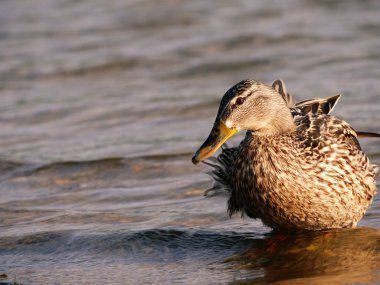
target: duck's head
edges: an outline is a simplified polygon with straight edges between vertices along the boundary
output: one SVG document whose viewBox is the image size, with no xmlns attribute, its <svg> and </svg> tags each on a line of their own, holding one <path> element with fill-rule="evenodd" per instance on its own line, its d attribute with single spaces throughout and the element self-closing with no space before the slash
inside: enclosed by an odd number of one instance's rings
<svg viewBox="0 0 380 285">
<path fill-rule="evenodd" d="M 280 133 L 296 130 L 290 111 L 281 95 L 272 87 L 249 79 L 240 82 L 228 90 L 223 97 L 221 101 L 214 125 L 207 139 L 196 152 L 191 160 L 195 164 L 208 158 L 226 141 L 235 134 L 242 130 L 254 131 L 256 135 L 276 135 Z"/>
</svg>

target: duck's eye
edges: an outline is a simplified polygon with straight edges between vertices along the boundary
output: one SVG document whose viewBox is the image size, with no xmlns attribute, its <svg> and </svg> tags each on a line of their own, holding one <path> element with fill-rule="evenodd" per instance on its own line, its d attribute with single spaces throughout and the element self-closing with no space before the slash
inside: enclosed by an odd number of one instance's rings
<svg viewBox="0 0 380 285">
<path fill-rule="evenodd" d="M 244 100 L 244 98 L 240 97 L 238 97 L 235 102 L 238 106 L 239 105 L 243 104 Z"/>
</svg>

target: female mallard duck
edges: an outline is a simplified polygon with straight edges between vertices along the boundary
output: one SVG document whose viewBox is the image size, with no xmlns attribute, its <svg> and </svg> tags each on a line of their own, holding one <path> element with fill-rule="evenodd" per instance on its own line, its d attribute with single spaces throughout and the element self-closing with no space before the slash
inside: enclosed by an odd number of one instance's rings
<svg viewBox="0 0 380 285">
<path fill-rule="evenodd" d="M 208 158 L 229 138 L 239 131 L 247 130 L 245 138 L 238 147 L 230 148 L 224 147 L 215 163 L 207 163 L 214 168 L 212 174 L 215 180 L 214 189 L 222 187 L 229 192 L 228 210 L 229 214 L 240 212 L 252 218 L 259 218 L 267 225 L 277 230 L 294 229 L 316 230 L 336 228 L 355 227 L 371 203 L 376 192 L 376 183 L 375 178 L 378 168 L 369 162 L 368 157 L 362 152 L 357 139 L 358 135 L 380 136 L 376 134 L 355 132 L 349 123 L 329 115 L 340 95 L 324 99 L 313 99 L 304 101 L 294 105 L 282 81 L 276 81 L 271 87 L 252 80 L 243 80 L 228 90 L 222 99 L 213 128 L 208 138 L 194 155 L 192 160 L 195 164 Z"/>
</svg>

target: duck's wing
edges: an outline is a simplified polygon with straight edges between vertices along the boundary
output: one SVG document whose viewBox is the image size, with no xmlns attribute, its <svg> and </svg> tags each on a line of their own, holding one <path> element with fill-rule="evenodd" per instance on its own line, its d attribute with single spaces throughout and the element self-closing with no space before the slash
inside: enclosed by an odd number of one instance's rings
<svg viewBox="0 0 380 285">
<path fill-rule="evenodd" d="M 331 113 L 341 96 L 341 94 L 339 94 L 334 96 L 323 98 L 317 98 L 309 99 L 296 103 L 292 111 L 298 115 L 303 115 L 310 114 L 310 113 L 318 115 L 319 114 L 327 114 Z"/>
<path fill-rule="evenodd" d="M 342 94 L 339 94 L 334 96 L 323 98 L 317 98 L 309 99 L 296 103 L 294 107 L 290 109 L 294 118 L 310 115 L 326 115 L 330 114 L 339 100 Z M 355 133 L 355 138 L 380 138 L 380 134 L 372 132 L 354 131 Z"/>
<path fill-rule="evenodd" d="M 360 151 L 361 149 L 358 139 L 357 132 L 346 122 L 333 116 L 324 114 L 315 114 L 309 113 L 303 116 L 299 116 L 295 118 L 295 124 L 298 131 L 297 133 L 298 137 L 305 149 L 308 148 L 314 149 L 320 152 L 322 148 L 327 154 L 332 145 L 342 148 L 350 148 L 354 150 Z M 333 148 L 330 152 L 334 152 Z"/>
<path fill-rule="evenodd" d="M 285 82 L 281 79 L 278 79 L 273 82 L 272 87 L 274 89 L 280 94 L 288 106 L 291 110 L 293 116 L 305 115 L 310 113 L 315 114 L 329 114 L 334 108 L 341 96 L 341 94 L 325 98 L 315 98 L 309 99 L 296 103 L 291 94 L 287 90 Z"/>
</svg>

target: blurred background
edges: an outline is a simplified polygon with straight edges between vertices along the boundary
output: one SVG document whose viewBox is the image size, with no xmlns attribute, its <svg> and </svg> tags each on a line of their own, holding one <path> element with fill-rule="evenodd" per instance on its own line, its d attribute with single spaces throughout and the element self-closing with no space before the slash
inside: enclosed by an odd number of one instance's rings
<svg viewBox="0 0 380 285">
<path fill-rule="evenodd" d="M 251 78 L 270 84 L 277 78 L 284 79 L 290 92 L 299 100 L 314 97 L 344 94 L 333 114 L 349 121 L 355 129 L 380 132 L 380 2 L 375 0 L 349 1 L 317 0 L 256 1 L 107 0 L 5 0 L 0 2 L 0 272 L 9 276 L 3 278 L 9 285 L 14 278 L 25 284 L 167 284 L 174 283 L 197 284 L 258 284 L 276 282 L 283 284 L 335 284 L 350 283 L 373 284 L 379 281 L 379 251 L 380 203 L 378 197 L 361 223 L 362 229 L 335 233 L 326 240 L 323 236 L 307 235 L 277 244 L 276 239 L 259 221 L 226 216 L 226 197 L 204 198 L 203 193 L 211 184 L 206 167 L 191 165 L 191 156 L 208 134 L 216 113 L 220 98 L 228 88 L 242 79 Z M 374 163 L 380 163 L 379 140 L 363 140 L 362 145 Z"/>
</svg>

